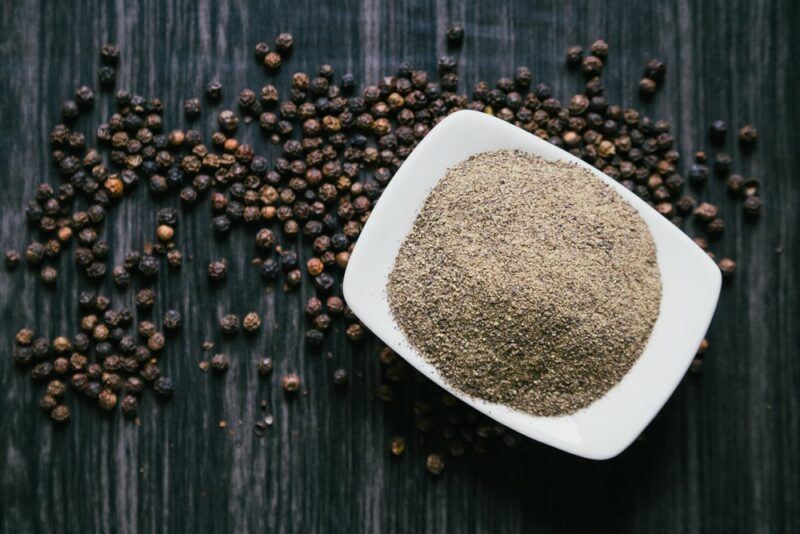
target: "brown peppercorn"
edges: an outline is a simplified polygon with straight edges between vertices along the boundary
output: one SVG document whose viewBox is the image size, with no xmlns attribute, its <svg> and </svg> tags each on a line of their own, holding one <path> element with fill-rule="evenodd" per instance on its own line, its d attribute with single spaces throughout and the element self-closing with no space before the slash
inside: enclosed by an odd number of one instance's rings
<svg viewBox="0 0 800 534">
<path fill-rule="evenodd" d="M 27 346 L 31 344 L 35 335 L 33 330 L 28 328 L 21 328 L 17 333 L 15 339 L 17 344 L 21 346 Z"/>
<path fill-rule="evenodd" d="M 743 146 L 748 148 L 755 144 L 757 139 L 758 135 L 757 129 L 752 124 L 748 124 L 741 127 L 738 133 L 740 142 Z"/>
<path fill-rule="evenodd" d="M 344 301 L 340 297 L 336 296 L 329 296 L 326 301 L 326 306 L 328 313 L 335 315 L 342 313 L 344 309 Z"/>
<path fill-rule="evenodd" d="M 346 330 L 346 334 L 348 338 L 352 341 L 359 341 L 363 339 L 365 335 L 364 327 L 359 323 L 353 323 L 348 326 Z"/>
<path fill-rule="evenodd" d="M 66 389 L 64 383 L 59 380 L 52 380 L 48 385 L 46 390 L 48 395 L 55 398 L 59 398 L 63 396 Z"/>
<path fill-rule="evenodd" d="M 159 332 L 155 332 L 149 337 L 147 341 L 147 345 L 148 349 L 155 352 L 163 349 L 165 343 L 165 339 L 163 334 Z"/>
<path fill-rule="evenodd" d="M 697 355 L 701 355 L 707 351 L 709 344 L 707 340 L 708 339 L 702 339 L 696 353 Z"/>
<path fill-rule="evenodd" d="M 39 404 L 40 408 L 46 411 L 50 411 L 57 406 L 58 400 L 54 397 L 48 394 L 46 394 L 40 398 Z"/>
<path fill-rule="evenodd" d="M 319 258 L 314 257 L 314 258 L 309 259 L 306 265 L 308 273 L 312 276 L 316 276 L 322 273 L 324 269 L 324 265 Z"/>
<path fill-rule="evenodd" d="M 174 235 L 174 230 L 171 226 L 165 225 L 160 225 L 156 231 L 157 237 L 162 241 L 168 241 L 172 239 Z"/>
<path fill-rule="evenodd" d="M 649 78 L 642 78 L 639 83 L 639 88 L 640 94 L 644 97 L 648 97 L 653 95 L 657 90 L 657 86 L 656 82 Z"/>
<path fill-rule="evenodd" d="M 717 235 L 723 232 L 725 227 L 724 220 L 718 217 L 708 222 L 706 226 L 706 230 L 709 235 Z"/>
<path fill-rule="evenodd" d="M 337 253 L 335 257 L 335 262 L 337 266 L 341 269 L 345 269 L 349 263 L 350 255 L 349 251 L 342 251 Z"/>
<path fill-rule="evenodd" d="M 100 393 L 98 397 L 98 403 L 100 407 L 104 410 L 110 411 L 116 406 L 117 402 L 117 396 L 111 390 L 107 389 L 103 389 Z"/>
<path fill-rule="evenodd" d="M 291 373 L 292 374 L 285 375 L 282 379 L 282 386 L 285 392 L 289 393 L 293 393 L 299 390 L 301 382 L 300 378 L 297 374 Z"/>
<path fill-rule="evenodd" d="M 728 279 L 732 278 L 736 271 L 736 263 L 729 258 L 723 258 L 717 263 L 724 278 Z"/>
<path fill-rule="evenodd" d="M 50 416 L 52 420 L 59 423 L 68 421 L 70 415 L 69 408 L 64 405 L 59 405 L 54 407 L 50 413 Z"/>
<path fill-rule="evenodd" d="M 266 67 L 270 70 L 277 70 L 281 65 L 281 57 L 279 53 L 275 52 L 268 52 L 264 57 L 263 62 Z"/>
<path fill-rule="evenodd" d="M 259 316 L 256 312 L 250 312 L 245 315 L 242 322 L 242 325 L 245 330 L 249 332 L 256 332 L 261 326 L 261 320 Z"/>
<path fill-rule="evenodd" d="M 69 339 L 63 336 L 59 336 L 54 339 L 52 344 L 54 352 L 57 354 L 63 354 L 69 352 L 71 349 L 71 343 Z"/>
<path fill-rule="evenodd" d="M 404 438 L 397 436 L 391 438 L 390 447 L 391 453 L 395 456 L 399 456 L 403 455 L 406 449 L 406 443 Z"/>
<path fill-rule="evenodd" d="M 716 218 L 718 214 L 718 208 L 712 204 L 705 202 L 699 205 L 694 211 L 694 215 L 703 221 L 709 222 Z"/>
<path fill-rule="evenodd" d="M 440 454 L 429 454 L 426 459 L 426 468 L 428 472 L 435 476 L 440 476 L 443 472 L 445 468 L 445 462 Z"/>
<path fill-rule="evenodd" d="M 58 274 L 58 271 L 52 267 L 48 266 L 41 269 L 40 277 L 43 282 L 47 284 L 52 284 L 56 282 Z"/>
</svg>

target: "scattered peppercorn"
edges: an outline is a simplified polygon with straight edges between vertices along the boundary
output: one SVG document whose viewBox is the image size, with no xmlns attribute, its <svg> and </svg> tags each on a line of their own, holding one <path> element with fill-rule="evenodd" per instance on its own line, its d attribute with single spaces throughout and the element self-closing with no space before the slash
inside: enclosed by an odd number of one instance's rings
<svg viewBox="0 0 800 534">
<path fill-rule="evenodd" d="M 69 408 L 64 405 L 56 405 L 50 413 L 50 416 L 53 421 L 61 423 L 68 421 L 70 415 Z"/>
<path fill-rule="evenodd" d="M 444 460 L 440 454 L 429 454 L 426 459 L 426 468 L 428 472 L 435 476 L 439 476 L 443 473 L 445 466 Z"/>
<path fill-rule="evenodd" d="M 259 316 L 256 312 L 248 312 L 244 317 L 242 323 L 243 328 L 247 331 L 252 333 L 257 331 L 261 326 L 261 320 Z"/>
<path fill-rule="evenodd" d="M 238 316 L 234 314 L 225 314 L 220 320 L 220 326 L 223 333 L 228 334 L 234 334 L 238 332 L 240 327 L 240 320 Z"/>
<path fill-rule="evenodd" d="M 740 143 L 743 147 L 748 148 L 752 147 L 755 143 L 757 139 L 758 135 L 757 129 L 752 124 L 748 124 L 741 127 L 738 132 L 739 136 Z"/>
<path fill-rule="evenodd" d="M 5 252 L 5 264 L 8 269 L 13 269 L 19 264 L 20 258 L 19 254 L 16 250 L 10 249 Z"/>
<path fill-rule="evenodd" d="M 221 372 L 227 370 L 230 363 L 230 361 L 227 354 L 216 354 L 211 357 L 211 368 L 218 372 Z"/>
<path fill-rule="evenodd" d="M 273 368 L 273 362 L 271 358 L 267 357 L 263 357 L 258 360 L 257 365 L 257 369 L 258 373 L 262 376 L 267 376 L 272 372 Z"/>
<path fill-rule="evenodd" d="M 289 393 L 293 393 L 299 390 L 301 381 L 299 376 L 293 373 L 286 375 L 282 378 L 282 386 L 285 392 Z"/>
<path fill-rule="evenodd" d="M 349 381 L 349 376 L 346 370 L 342 368 L 339 368 L 334 371 L 333 376 L 334 384 L 338 386 L 342 386 L 346 385 Z"/>
<path fill-rule="evenodd" d="M 404 438 L 397 436 L 391 438 L 390 447 L 391 453 L 395 456 L 399 456 L 403 455 L 406 449 L 406 443 Z"/>
<path fill-rule="evenodd" d="M 462 24 L 458 22 L 453 22 L 448 25 L 446 33 L 447 41 L 452 45 L 456 46 L 460 45 L 463 41 L 465 32 Z"/>
</svg>

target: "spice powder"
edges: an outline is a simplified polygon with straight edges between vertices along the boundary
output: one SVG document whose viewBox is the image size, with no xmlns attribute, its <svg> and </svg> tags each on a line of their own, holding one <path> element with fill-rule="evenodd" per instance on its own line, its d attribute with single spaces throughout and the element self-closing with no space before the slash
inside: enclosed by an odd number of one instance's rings
<svg viewBox="0 0 800 534">
<path fill-rule="evenodd" d="M 550 162 L 520 151 L 495 151 L 478 154 L 450 169 L 431 192 L 398 254 L 387 287 L 391 311 L 411 344 L 436 367 L 448 383 L 467 394 L 541 416 L 571 414 L 600 398 L 626 374 L 644 349 L 659 311 L 661 286 L 655 246 L 646 224 L 622 197 L 589 171 L 564 162 Z"/>
</svg>

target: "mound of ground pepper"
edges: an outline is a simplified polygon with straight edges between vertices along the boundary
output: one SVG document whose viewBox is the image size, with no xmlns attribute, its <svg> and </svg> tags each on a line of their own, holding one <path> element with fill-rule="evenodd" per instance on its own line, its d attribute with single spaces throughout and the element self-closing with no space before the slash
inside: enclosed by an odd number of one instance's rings
<svg viewBox="0 0 800 534">
<path fill-rule="evenodd" d="M 450 169 L 430 194 L 399 251 L 387 288 L 392 313 L 411 344 L 438 369 L 449 384 L 470 395 L 544 417 L 570 414 L 598 400 L 624 376 L 643 351 L 659 311 L 661 287 L 656 251 L 649 229 L 632 207 L 616 192 L 589 171 L 571 164 L 547 161 L 520 151 L 495 151 L 478 154 Z"/>
</svg>

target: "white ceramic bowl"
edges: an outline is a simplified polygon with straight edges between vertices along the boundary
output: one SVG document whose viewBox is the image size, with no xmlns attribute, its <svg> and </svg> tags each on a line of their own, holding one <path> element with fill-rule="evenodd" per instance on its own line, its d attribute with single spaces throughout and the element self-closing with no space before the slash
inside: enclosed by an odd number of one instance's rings
<svg viewBox="0 0 800 534">
<path fill-rule="evenodd" d="M 420 372 L 471 406 L 519 433 L 562 450 L 591 459 L 607 459 L 620 453 L 638 436 L 666 402 L 686 372 L 713 316 L 721 285 L 720 271 L 711 259 L 681 231 L 634 194 L 587 163 L 525 131 L 496 118 L 475 111 L 460 111 L 446 118 L 430 132 L 401 166 L 377 203 L 357 242 L 344 277 L 344 296 L 351 309 L 368 328 Z M 539 417 L 465 395 L 449 386 L 435 368 L 413 348 L 395 322 L 388 303 L 386 289 L 388 277 L 399 249 L 429 193 L 449 168 L 477 153 L 500 149 L 519 149 L 549 160 L 576 163 L 591 171 L 621 194 L 638 212 L 648 226 L 655 242 L 662 283 L 662 296 L 659 315 L 643 354 L 619 383 L 593 404 L 569 416 Z"/>
</svg>

